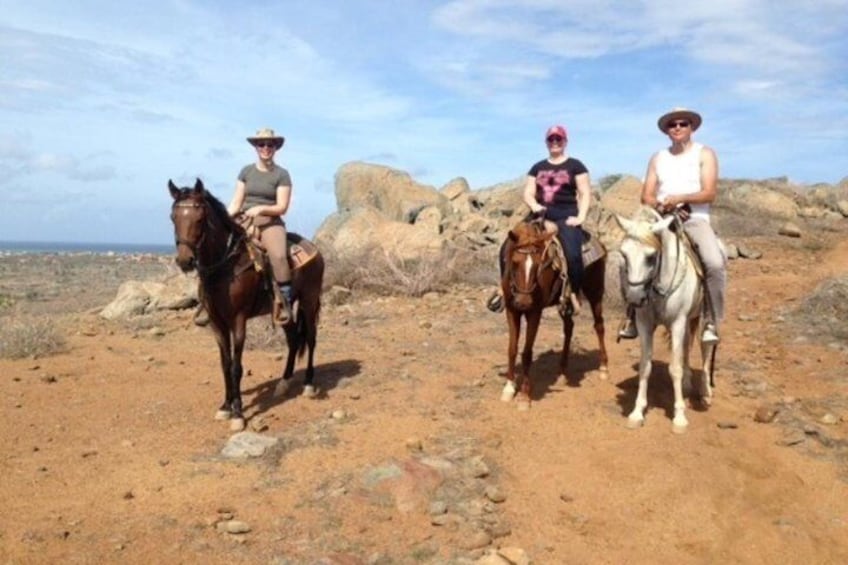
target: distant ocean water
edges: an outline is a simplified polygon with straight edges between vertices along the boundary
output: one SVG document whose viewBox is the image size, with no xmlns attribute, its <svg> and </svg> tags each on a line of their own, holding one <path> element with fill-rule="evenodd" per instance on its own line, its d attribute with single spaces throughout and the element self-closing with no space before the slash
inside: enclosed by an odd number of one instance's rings
<svg viewBox="0 0 848 565">
<path fill-rule="evenodd" d="M 20 241 L 0 241 L 0 252 L 13 253 L 80 253 L 103 254 L 173 254 L 175 250 L 173 245 L 153 244 L 104 243 L 70 242 L 42 242 Z"/>
</svg>

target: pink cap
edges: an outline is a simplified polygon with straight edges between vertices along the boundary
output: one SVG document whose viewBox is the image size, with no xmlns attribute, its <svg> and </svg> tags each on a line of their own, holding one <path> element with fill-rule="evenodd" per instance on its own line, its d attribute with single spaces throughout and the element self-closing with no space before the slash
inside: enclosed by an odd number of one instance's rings
<svg viewBox="0 0 848 565">
<path fill-rule="evenodd" d="M 554 125 L 547 129 L 545 136 L 545 140 L 552 135 L 560 135 L 563 139 L 568 140 L 567 133 L 565 126 L 560 125 Z"/>
</svg>

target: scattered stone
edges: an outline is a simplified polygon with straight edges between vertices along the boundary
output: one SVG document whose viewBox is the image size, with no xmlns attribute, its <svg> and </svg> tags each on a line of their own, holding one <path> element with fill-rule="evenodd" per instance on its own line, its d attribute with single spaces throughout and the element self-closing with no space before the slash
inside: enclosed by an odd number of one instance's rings
<svg viewBox="0 0 848 565">
<path fill-rule="evenodd" d="M 502 538 L 511 535 L 511 529 L 509 525 L 501 522 L 497 522 L 488 529 L 488 533 L 490 534 L 493 539 Z"/>
<path fill-rule="evenodd" d="M 726 244 L 726 253 L 728 260 L 734 260 L 739 258 L 739 251 L 738 247 L 734 244 Z"/>
<path fill-rule="evenodd" d="M 466 534 L 459 542 L 462 549 L 471 550 L 481 549 L 490 545 L 492 540 L 488 533 L 479 530 Z"/>
<path fill-rule="evenodd" d="M 840 418 L 833 414 L 829 412 L 823 415 L 819 418 L 819 422 L 826 425 L 834 425 L 839 424 Z"/>
<path fill-rule="evenodd" d="M 762 258 L 762 253 L 744 246 L 738 246 L 738 252 L 739 256 L 746 259 L 751 259 L 756 260 Z"/>
<path fill-rule="evenodd" d="M 493 485 L 488 485 L 485 490 L 485 494 L 486 498 L 493 502 L 497 503 L 501 503 L 506 500 L 506 496 L 498 487 Z"/>
<path fill-rule="evenodd" d="M 498 554 L 507 560 L 512 565 L 530 565 L 530 559 L 525 550 L 515 547 L 503 547 L 498 550 Z"/>
<path fill-rule="evenodd" d="M 429 514 L 432 516 L 436 516 L 443 515 L 447 513 L 448 509 L 446 502 L 439 500 L 430 503 L 429 508 Z"/>
<path fill-rule="evenodd" d="M 225 522 L 225 532 L 232 534 L 240 534 L 249 533 L 251 530 L 250 526 L 245 522 L 237 520 L 230 520 Z"/>
<path fill-rule="evenodd" d="M 344 419 L 347 415 L 344 409 L 338 409 L 333 411 L 331 415 L 332 419 L 336 420 L 340 420 Z"/>
<path fill-rule="evenodd" d="M 41 382 L 42 382 L 46 384 L 52 384 L 57 382 L 57 378 L 53 375 L 47 374 L 46 375 L 42 375 L 40 378 Z"/>
<path fill-rule="evenodd" d="M 789 435 L 776 442 L 779 445 L 788 447 L 802 443 L 806 440 L 805 436 L 801 433 L 795 433 L 790 435 Z"/>
<path fill-rule="evenodd" d="M 477 478 L 484 478 L 490 475 L 490 470 L 487 464 L 483 460 L 479 458 L 475 458 L 471 465 L 471 470 L 470 470 L 472 477 Z"/>
<path fill-rule="evenodd" d="M 507 559 L 495 552 L 489 552 L 484 555 L 474 562 L 475 565 L 511 565 L 511 562 Z"/>
<path fill-rule="evenodd" d="M 717 427 L 720 429 L 737 429 L 738 425 L 734 422 L 726 421 L 721 421 L 717 423 Z M 755 418 L 756 420 L 756 415 Z"/>
<path fill-rule="evenodd" d="M 166 335 L 166 333 L 164 329 L 158 326 L 154 326 L 148 330 L 148 335 L 152 337 L 160 337 Z"/>
<path fill-rule="evenodd" d="M 123 499 L 126 500 L 131 500 L 135 498 L 135 497 L 132 491 L 126 491 L 123 495 Z"/>
<path fill-rule="evenodd" d="M 560 500 L 564 502 L 569 503 L 574 501 L 574 497 L 567 493 L 564 492 L 559 495 Z"/>
<path fill-rule="evenodd" d="M 405 444 L 407 448 L 411 451 L 419 452 L 423 450 L 423 445 L 422 441 L 418 438 L 414 437 L 406 438 Z"/>
<path fill-rule="evenodd" d="M 795 224 L 791 222 L 786 222 L 778 231 L 778 235 L 783 235 L 788 237 L 799 238 L 801 237 L 802 233 L 799 227 Z"/>
<path fill-rule="evenodd" d="M 776 407 L 769 405 L 764 405 L 759 407 L 756 411 L 754 415 L 754 421 L 760 423 L 770 423 L 774 421 L 778 413 L 778 409 Z"/>
<path fill-rule="evenodd" d="M 278 438 L 258 434 L 254 432 L 244 431 L 232 435 L 222 450 L 221 455 L 227 458 L 237 458 L 260 457 L 270 448 L 274 446 L 279 442 Z"/>
</svg>

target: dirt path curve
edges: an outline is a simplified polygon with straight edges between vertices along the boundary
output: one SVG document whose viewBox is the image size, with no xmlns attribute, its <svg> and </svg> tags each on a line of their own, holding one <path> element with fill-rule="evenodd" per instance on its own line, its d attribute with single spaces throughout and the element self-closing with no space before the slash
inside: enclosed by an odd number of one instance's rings
<svg viewBox="0 0 848 565">
<path fill-rule="evenodd" d="M 486 289 L 458 289 L 450 294 L 419 299 L 383 298 L 324 309 L 319 339 L 317 375 L 324 392 L 317 401 L 294 397 L 274 401 L 269 395 L 281 362 L 269 351 L 247 351 L 244 387 L 252 428 L 281 439 L 278 447 L 262 459 L 237 462 L 218 455 L 229 435 L 225 424 L 211 419 L 223 393 L 212 337 L 182 314 L 161 320 L 163 336 L 103 322 L 91 314 L 66 318 L 71 348 L 68 353 L 40 360 L 0 361 L 0 420 L 4 449 L 0 459 L 0 563 L 316 563 L 461 563 L 480 556 L 474 524 L 488 524 L 490 546 L 521 547 L 536 563 L 848 563 L 847 405 L 835 425 L 820 424 L 821 409 L 838 410 L 848 395 L 845 350 L 802 339 L 787 316 L 822 279 L 848 271 L 848 242 L 822 251 L 789 241 L 761 238 L 746 242 L 764 253 L 763 260 L 731 262 L 728 316 L 719 355 L 715 404 L 708 412 L 689 410 L 690 430 L 681 437 L 671 433 L 667 353 L 659 344 L 645 427 L 631 432 L 623 426 L 635 393 L 638 345 L 610 340 L 610 380 L 599 381 L 588 315 L 578 320 L 572 387 L 555 378 L 561 337 L 554 312 L 545 315 L 532 371 L 539 381 L 531 411 L 524 413 L 498 400 L 505 365 L 506 323 L 483 308 Z M 428 490 L 421 460 L 453 471 L 438 488 Z M 422 475 L 383 491 L 380 477 L 399 468 Z M 251 532 L 233 535 L 217 531 L 223 516 L 248 523 Z M 752 415 L 764 405 L 778 411 L 774 423 L 756 423 Z M 455 521 L 435 519 L 434 502 L 443 503 Z M 608 331 L 611 336 L 619 313 L 608 312 Z"/>
</svg>

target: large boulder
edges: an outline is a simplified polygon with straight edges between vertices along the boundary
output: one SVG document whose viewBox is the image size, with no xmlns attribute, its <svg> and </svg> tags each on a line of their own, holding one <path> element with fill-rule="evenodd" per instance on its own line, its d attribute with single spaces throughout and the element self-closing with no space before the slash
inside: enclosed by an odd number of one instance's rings
<svg viewBox="0 0 848 565">
<path fill-rule="evenodd" d="M 161 282 L 157 281 L 140 281 L 132 280 L 122 283 L 114 300 L 101 310 L 100 317 L 111 320 L 124 319 L 136 316 L 147 314 L 160 310 L 175 310 L 193 307 L 198 303 L 198 287 L 196 277 L 179 274 L 170 277 Z"/>
<path fill-rule="evenodd" d="M 434 206 L 440 209 L 443 214 L 448 214 L 451 210 L 449 199 L 434 188 L 414 182 L 408 173 L 384 166 L 359 162 L 350 162 L 341 166 L 335 175 L 335 189 L 338 211 L 353 210 L 363 207 L 369 207 L 378 211 L 391 221 L 411 223 L 420 210 L 428 206 Z"/>
<path fill-rule="evenodd" d="M 600 205 L 606 210 L 612 213 L 628 218 L 639 208 L 641 198 L 642 182 L 634 176 L 628 175 L 623 175 L 613 184 L 603 192 L 600 201 Z"/>
<path fill-rule="evenodd" d="M 769 188 L 763 185 L 746 182 L 735 186 L 730 186 L 720 194 L 720 197 L 727 200 L 727 202 L 742 209 L 755 210 L 769 216 L 785 219 L 794 219 L 798 217 L 799 207 L 794 198 L 781 191 Z"/>
</svg>

